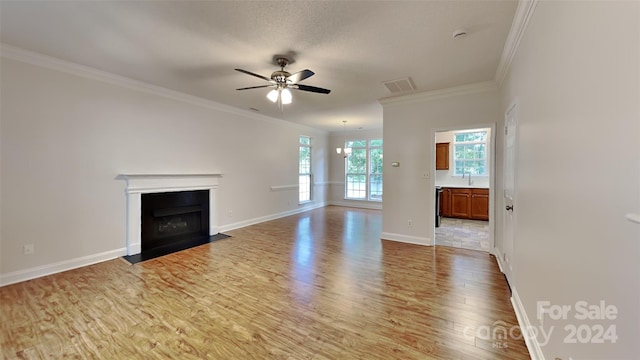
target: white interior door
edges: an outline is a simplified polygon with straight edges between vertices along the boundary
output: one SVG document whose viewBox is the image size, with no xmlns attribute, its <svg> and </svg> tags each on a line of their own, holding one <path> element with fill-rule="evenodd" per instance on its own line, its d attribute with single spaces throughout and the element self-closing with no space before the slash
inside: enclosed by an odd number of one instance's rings
<svg viewBox="0 0 640 360">
<path fill-rule="evenodd" d="M 515 201 L 514 197 L 515 191 L 516 143 L 517 139 L 516 134 L 517 129 L 516 114 L 516 103 L 509 108 L 506 114 L 505 121 L 504 163 L 504 208 L 502 208 L 504 229 L 503 230 L 503 269 L 509 280 L 512 275 L 513 269 L 512 262 L 514 251 L 514 238 L 515 236 L 513 223 L 514 223 Z"/>
</svg>

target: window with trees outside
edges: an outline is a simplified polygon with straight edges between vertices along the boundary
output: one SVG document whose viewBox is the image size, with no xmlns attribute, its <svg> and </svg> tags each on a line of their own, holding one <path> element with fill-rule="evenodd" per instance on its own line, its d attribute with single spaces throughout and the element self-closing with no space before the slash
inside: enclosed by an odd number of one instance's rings
<svg viewBox="0 0 640 360">
<path fill-rule="evenodd" d="M 471 132 L 456 132 L 454 135 L 454 143 L 453 147 L 454 153 L 454 175 L 459 176 L 466 174 L 477 175 L 482 176 L 487 175 L 487 131 L 473 131 Z"/>
<path fill-rule="evenodd" d="M 299 140 L 299 203 L 311 201 L 311 139 L 307 136 L 300 136 Z"/>
<path fill-rule="evenodd" d="M 378 201 L 382 201 L 383 167 L 383 139 L 372 139 L 370 140 L 355 140 L 346 142 L 346 147 L 351 148 L 351 154 L 347 157 L 345 165 L 345 199 L 352 199 Z"/>
</svg>

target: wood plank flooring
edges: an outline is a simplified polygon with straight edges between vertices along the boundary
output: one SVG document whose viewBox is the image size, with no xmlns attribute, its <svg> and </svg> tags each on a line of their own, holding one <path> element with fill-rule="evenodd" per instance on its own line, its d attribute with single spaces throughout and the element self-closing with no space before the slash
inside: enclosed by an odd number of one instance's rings
<svg viewBox="0 0 640 360">
<path fill-rule="evenodd" d="M 446 247 L 428 247 L 380 240 L 382 215 L 380 211 L 331 206 L 229 232 L 230 238 L 133 265 L 119 259 L 0 288 L 1 349 L 4 359 L 56 359 L 60 358 L 99 359 L 530 359 L 523 340 L 512 337 L 500 339 L 485 333 L 500 327 L 508 330 L 517 324 L 509 299 L 508 287 L 493 258 L 486 253 Z"/>
</svg>

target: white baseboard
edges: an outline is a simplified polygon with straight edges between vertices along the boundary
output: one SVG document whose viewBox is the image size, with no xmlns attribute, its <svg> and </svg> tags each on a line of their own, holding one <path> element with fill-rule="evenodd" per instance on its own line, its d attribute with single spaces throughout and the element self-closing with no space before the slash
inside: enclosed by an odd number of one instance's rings
<svg viewBox="0 0 640 360">
<path fill-rule="evenodd" d="M 522 334 L 526 345 L 532 360 L 543 360 L 545 359 L 535 334 L 531 330 L 533 327 L 528 317 L 514 285 L 510 281 L 509 285 L 512 293 L 511 301 Z M 495 246 L 492 252 L 495 255 L 497 263 L 501 272 L 506 276 L 502 262 L 503 257 L 500 249 Z"/>
<path fill-rule="evenodd" d="M 514 309 L 519 326 L 529 353 L 532 360 L 545 360 L 544 356 L 537 338 L 536 337 L 536 332 L 531 331 L 534 328 L 529 319 L 522 303 L 514 286 L 512 288 L 512 293 L 511 302 Z"/>
<path fill-rule="evenodd" d="M 350 207 L 368 209 L 378 210 L 382 210 L 382 204 L 377 202 L 359 201 L 350 202 L 348 201 L 331 201 L 326 204 L 328 205 Z"/>
<path fill-rule="evenodd" d="M 0 275 L 0 286 L 4 286 L 53 274 L 78 268 L 113 259 L 126 255 L 126 247 L 118 249 L 67 260 L 51 264 L 44 265 Z"/>
<path fill-rule="evenodd" d="M 241 221 L 225 225 L 219 226 L 219 232 L 225 233 L 224 232 L 248 226 L 289 216 L 304 212 L 315 209 L 327 206 L 326 202 L 311 204 L 300 208 L 278 213 L 255 218 Z"/>
<path fill-rule="evenodd" d="M 139 254 L 142 252 L 141 243 L 135 243 L 137 244 L 132 244 L 129 248 L 129 253 L 125 254 L 128 255 L 132 255 Z"/>
<path fill-rule="evenodd" d="M 505 273 L 503 269 L 504 269 L 502 265 L 502 254 L 499 248 L 496 247 L 495 246 L 491 252 L 495 257 L 500 270 L 503 274 Z"/>
<path fill-rule="evenodd" d="M 413 236 L 386 232 L 381 232 L 381 239 L 407 243 L 428 246 L 432 246 L 433 242 L 429 238 Z"/>
</svg>

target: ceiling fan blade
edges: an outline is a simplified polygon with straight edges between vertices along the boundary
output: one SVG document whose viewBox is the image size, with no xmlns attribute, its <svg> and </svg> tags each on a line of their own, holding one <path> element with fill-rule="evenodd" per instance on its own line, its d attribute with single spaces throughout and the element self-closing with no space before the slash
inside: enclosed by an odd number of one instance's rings
<svg viewBox="0 0 640 360">
<path fill-rule="evenodd" d="M 292 84 L 296 84 L 298 82 L 308 78 L 314 75 L 314 72 L 308 69 L 303 70 L 290 75 L 287 78 L 288 81 L 291 81 Z"/>
<path fill-rule="evenodd" d="M 271 81 L 271 79 L 261 75 L 245 70 L 236 68 L 235 70 L 246 74 L 260 78 L 267 81 Z"/>
<path fill-rule="evenodd" d="M 299 90 L 312 92 L 317 93 L 328 94 L 332 91 L 331 90 L 318 87 L 311 86 L 298 84 L 291 88 L 295 88 Z"/>
<path fill-rule="evenodd" d="M 274 87 L 277 85 L 259 85 L 261 86 L 256 86 L 240 88 L 239 88 L 235 90 L 243 90 L 252 89 L 261 88 L 270 87 Z"/>
</svg>

